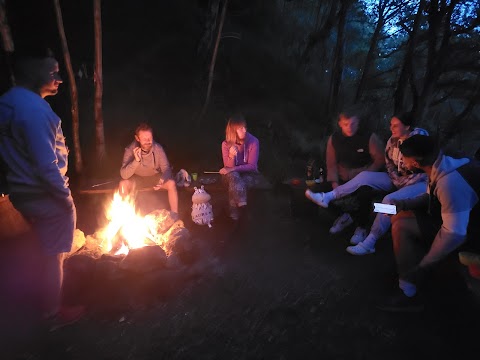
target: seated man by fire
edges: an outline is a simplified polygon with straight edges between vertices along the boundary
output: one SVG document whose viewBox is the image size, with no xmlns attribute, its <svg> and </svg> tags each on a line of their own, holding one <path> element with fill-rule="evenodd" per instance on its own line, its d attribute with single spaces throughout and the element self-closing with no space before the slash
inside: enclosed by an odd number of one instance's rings
<svg viewBox="0 0 480 360">
<path fill-rule="evenodd" d="M 134 192 L 135 189 L 152 187 L 155 191 L 162 189 L 167 190 L 170 210 L 178 215 L 178 196 L 175 182 L 172 177 L 171 167 L 162 146 L 153 140 L 153 131 L 151 126 L 145 123 L 140 123 L 135 130 L 135 139 L 130 145 L 125 148 L 120 174 L 123 180 L 119 183 L 119 189 L 121 194 L 128 194 Z"/>
</svg>

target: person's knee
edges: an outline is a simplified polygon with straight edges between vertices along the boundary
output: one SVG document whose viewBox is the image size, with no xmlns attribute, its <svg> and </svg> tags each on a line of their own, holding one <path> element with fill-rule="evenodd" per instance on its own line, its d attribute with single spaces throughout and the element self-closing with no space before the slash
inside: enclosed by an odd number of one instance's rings
<svg viewBox="0 0 480 360">
<path fill-rule="evenodd" d="M 119 186 L 118 188 L 121 195 L 126 195 L 131 193 L 135 191 L 136 186 L 136 182 L 134 180 L 128 179 L 119 181 Z"/>
<path fill-rule="evenodd" d="M 236 171 L 232 171 L 228 173 L 224 176 L 228 179 L 239 179 L 240 177 L 240 173 Z"/>
<path fill-rule="evenodd" d="M 385 204 L 391 204 L 392 200 L 394 200 L 394 197 L 391 196 L 391 194 L 387 194 L 389 195 L 384 196 L 382 200 L 382 203 Z"/>
<path fill-rule="evenodd" d="M 165 181 L 164 186 L 167 190 L 176 190 L 176 184 L 174 180 L 173 179 L 169 179 Z"/>
<path fill-rule="evenodd" d="M 409 211 L 403 211 L 391 217 L 392 240 L 395 242 L 402 236 L 410 233 L 411 228 L 416 223 L 416 219 L 413 213 Z"/>
</svg>

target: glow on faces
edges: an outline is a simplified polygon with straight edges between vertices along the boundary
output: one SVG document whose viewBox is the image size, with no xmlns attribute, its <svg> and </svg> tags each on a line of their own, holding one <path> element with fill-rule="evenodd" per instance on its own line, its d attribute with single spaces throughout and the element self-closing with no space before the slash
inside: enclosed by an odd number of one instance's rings
<svg viewBox="0 0 480 360">
<path fill-rule="evenodd" d="M 153 143 L 153 136 L 151 131 L 149 130 L 140 130 L 136 136 L 135 134 L 135 137 L 136 141 L 140 144 L 140 148 L 145 152 L 149 152 L 151 150 Z"/>
<path fill-rule="evenodd" d="M 246 135 L 247 129 L 245 125 L 240 125 L 242 126 L 237 127 L 236 131 L 237 139 L 240 140 L 244 140 Z"/>
<path fill-rule="evenodd" d="M 63 82 L 59 74 L 59 66 L 57 61 L 53 58 L 48 58 L 40 60 L 37 74 L 39 81 L 40 86 L 38 92 L 41 97 L 44 98 L 47 96 L 57 95 L 58 91 L 59 85 Z"/>
<path fill-rule="evenodd" d="M 390 122 L 390 128 L 392 135 L 392 137 L 396 138 L 405 139 L 407 138 L 411 130 L 409 124 L 408 126 L 402 123 L 400 119 L 396 117 L 392 117 L 391 121 Z"/>
<path fill-rule="evenodd" d="M 358 130 L 360 121 L 358 117 L 357 116 L 353 116 L 349 118 L 348 118 L 344 116 L 340 116 L 338 123 L 339 126 L 344 136 L 350 137 L 354 135 Z"/>
</svg>

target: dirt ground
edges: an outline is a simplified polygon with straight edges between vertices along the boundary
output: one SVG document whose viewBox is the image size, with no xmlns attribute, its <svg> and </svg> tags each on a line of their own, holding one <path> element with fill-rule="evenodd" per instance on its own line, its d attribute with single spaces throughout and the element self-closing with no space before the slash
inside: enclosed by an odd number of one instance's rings
<svg viewBox="0 0 480 360">
<path fill-rule="evenodd" d="M 212 229 L 195 225 L 188 218 L 188 202 L 184 202 L 182 215 L 194 236 L 211 244 L 220 266 L 165 296 L 147 304 L 92 312 L 78 323 L 54 332 L 43 331 L 29 322 L 29 290 L 35 279 L 31 273 L 15 292 L 3 293 L 3 309 L 9 312 L 2 317 L 3 359 L 331 359 L 380 359 L 461 358 L 468 354 L 479 353 L 478 330 L 480 310 L 477 299 L 463 286 L 432 280 L 428 292 L 428 305 L 422 314 L 393 314 L 380 311 L 375 305 L 395 287 L 395 272 L 390 239 L 385 237 L 378 245 L 376 254 L 363 257 L 350 256 L 345 250 L 353 228 L 337 236 L 329 235 L 328 230 L 334 216 L 326 211 L 316 211 L 302 202 L 297 209 L 304 209 L 304 213 L 292 213 L 291 198 L 287 191 L 279 189 L 255 193 L 250 199 L 248 209 L 236 225 L 220 214 Z M 34 258 L 30 245 L 19 243 L 8 246 L 1 254 L 2 271 L 8 274 L 28 275 Z M 91 226 L 93 213 L 86 209 L 88 201 L 79 205 L 79 228 Z"/>
</svg>

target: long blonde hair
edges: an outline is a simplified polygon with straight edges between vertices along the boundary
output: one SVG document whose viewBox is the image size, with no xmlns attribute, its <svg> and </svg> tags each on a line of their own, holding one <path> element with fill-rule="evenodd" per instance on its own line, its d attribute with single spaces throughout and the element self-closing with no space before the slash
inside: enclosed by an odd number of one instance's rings
<svg viewBox="0 0 480 360">
<path fill-rule="evenodd" d="M 244 126 L 246 127 L 246 121 L 243 115 L 239 114 L 238 114 L 231 116 L 228 121 L 225 132 L 225 139 L 227 143 L 232 145 L 236 143 L 239 140 L 237 136 L 237 129 Z"/>
</svg>

